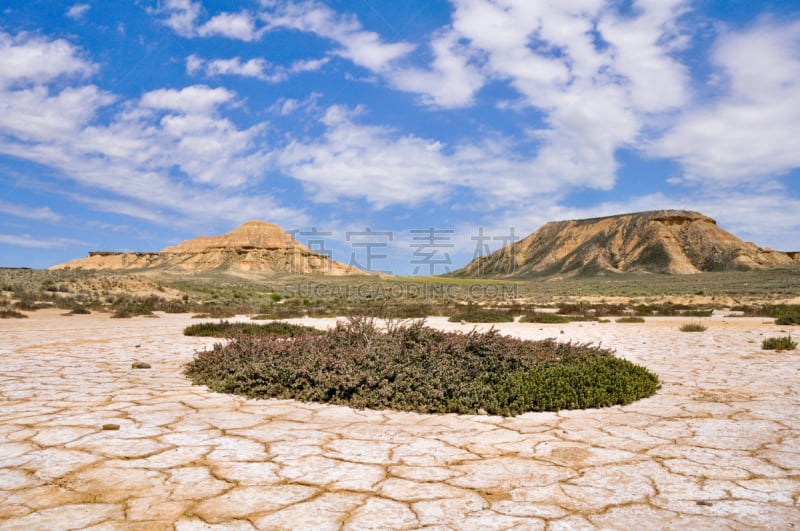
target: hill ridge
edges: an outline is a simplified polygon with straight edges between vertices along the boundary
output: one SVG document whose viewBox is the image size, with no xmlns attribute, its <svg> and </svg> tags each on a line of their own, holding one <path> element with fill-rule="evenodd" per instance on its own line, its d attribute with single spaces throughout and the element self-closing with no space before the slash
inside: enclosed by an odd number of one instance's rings
<svg viewBox="0 0 800 531">
<path fill-rule="evenodd" d="M 224 234 L 215 236 L 200 236 L 163 249 L 157 252 L 125 252 L 91 251 L 87 257 L 56 265 L 49 269 L 122 270 L 140 270 L 179 273 L 199 273 L 213 270 L 237 273 L 253 272 L 258 273 L 315 274 L 342 275 L 366 273 L 354 267 L 337 262 L 326 256 L 315 252 L 296 240 L 278 225 L 258 220 L 251 220 Z"/>
<path fill-rule="evenodd" d="M 529 276 L 599 274 L 618 272 L 639 272 L 673 274 L 692 274 L 709 271 L 769 269 L 800 264 L 800 254 L 776 251 L 745 242 L 718 226 L 715 220 L 701 213 L 689 210 L 665 209 L 591 218 L 548 222 L 532 234 L 491 254 L 477 258 L 452 275 L 459 277 L 495 277 L 520 278 Z"/>
</svg>

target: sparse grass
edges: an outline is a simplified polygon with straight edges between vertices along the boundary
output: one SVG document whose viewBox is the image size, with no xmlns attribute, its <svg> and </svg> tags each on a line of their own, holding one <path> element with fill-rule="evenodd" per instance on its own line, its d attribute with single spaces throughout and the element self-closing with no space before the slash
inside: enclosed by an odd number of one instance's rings
<svg viewBox="0 0 800 531">
<path fill-rule="evenodd" d="M 645 319 L 643 317 L 637 316 L 625 316 L 627 317 L 623 317 L 616 319 L 617 324 L 618 323 L 644 323 Z"/>
<path fill-rule="evenodd" d="M 688 323 L 682 325 L 679 329 L 683 332 L 702 332 L 708 329 L 703 325 L 695 323 Z"/>
<path fill-rule="evenodd" d="M 27 315 L 18 311 L 9 309 L 0 309 L 0 319 L 21 318 L 28 318 Z"/>
<path fill-rule="evenodd" d="M 612 352 L 595 346 L 558 343 L 554 340 L 528 341 L 503 336 L 496 332 L 463 334 L 434 330 L 417 321 L 409 325 L 391 325 L 382 333 L 372 319 L 355 318 L 317 336 L 303 335 L 287 339 L 261 336 L 237 338 L 226 344 L 216 344 L 212 350 L 199 353 L 185 368 L 185 374 L 196 384 L 207 385 L 211 390 L 261 398 L 271 397 L 347 405 L 357 408 L 390 409 L 428 413 L 475 413 L 480 411 L 509 416 L 531 411 L 587 408 L 626 404 L 655 393 L 659 386 L 657 376 L 644 368 L 613 356 Z"/>
<path fill-rule="evenodd" d="M 778 351 L 785 350 L 792 350 L 796 348 L 797 344 L 790 336 L 783 336 L 779 337 L 773 337 L 767 338 L 762 341 L 762 350 L 774 350 Z"/>
<path fill-rule="evenodd" d="M 224 338 L 244 336 L 264 336 L 293 337 L 305 334 L 312 334 L 317 335 L 323 333 L 315 328 L 278 321 L 264 324 L 236 322 L 221 321 L 215 322 L 198 323 L 184 328 L 184 336 L 217 337 Z"/>
</svg>

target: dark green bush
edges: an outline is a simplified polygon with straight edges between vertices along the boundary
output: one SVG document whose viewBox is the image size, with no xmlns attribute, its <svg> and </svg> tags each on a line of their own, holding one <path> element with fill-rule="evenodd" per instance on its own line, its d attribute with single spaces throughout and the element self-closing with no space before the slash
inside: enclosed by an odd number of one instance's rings
<svg viewBox="0 0 800 531">
<path fill-rule="evenodd" d="M 259 398 L 271 397 L 348 405 L 357 408 L 390 409 L 428 413 L 475 413 L 482 410 L 492 414 L 516 415 L 524 412 L 605 406 L 628 403 L 653 394 L 658 389 L 658 378 L 644 368 L 614 357 L 612 352 L 595 346 L 563 343 L 554 340 L 528 341 L 500 335 L 494 330 L 487 333 L 450 333 L 431 329 L 418 320 L 409 325 L 390 325 L 387 332 L 380 331 L 372 320 L 358 317 L 318 336 L 303 335 L 288 339 L 263 336 L 239 337 L 226 344 L 217 344 L 211 350 L 199 353 L 185 368 L 185 374 L 196 384 L 206 385 L 212 390 Z"/>
<path fill-rule="evenodd" d="M 520 322 L 531 323 L 567 323 L 572 321 L 569 317 L 552 313 L 542 312 L 536 312 L 524 315 L 520 318 Z"/>
<path fill-rule="evenodd" d="M 686 332 L 702 332 L 708 329 L 704 325 L 693 323 L 689 323 L 681 326 L 679 331 Z"/>
<path fill-rule="evenodd" d="M 780 325 L 786 326 L 793 325 L 800 325 L 800 315 L 784 315 L 779 317 L 775 320 L 775 324 Z"/>
<path fill-rule="evenodd" d="M 26 318 L 29 317 L 25 314 L 14 310 L 6 309 L 0 309 L 0 319 L 15 318 Z"/>
<path fill-rule="evenodd" d="M 796 348 L 797 344 L 796 342 L 792 340 L 791 336 L 784 336 L 780 337 L 773 337 L 767 338 L 762 341 L 762 349 L 767 350 L 792 350 Z"/>
<path fill-rule="evenodd" d="M 304 334 L 319 334 L 323 332 L 315 328 L 278 321 L 265 324 L 219 321 L 221 322 L 208 322 L 191 325 L 184 329 L 184 335 L 189 336 L 214 337 L 233 337 L 245 335 L 252 336 L 266 336 L 293 337 Z"/>
<path fill-rule="evenodd" d="M 449 317 L 448 321 L 451 322 L 486 323 L 513 322 L 514 316 L 511 311 L 505 310 L 486 308 L 474 305 L 471 305 L 460 309 L 455 313 Z"/>
<path fill-rule="evenodd" d="M 646 320 L 642 317 L 636 316 L 626 316 L 628 317 L 623 317 L 616 319 L 617 324 L 618 323 L 644 323 L 645 321 Z"/>
</svg>

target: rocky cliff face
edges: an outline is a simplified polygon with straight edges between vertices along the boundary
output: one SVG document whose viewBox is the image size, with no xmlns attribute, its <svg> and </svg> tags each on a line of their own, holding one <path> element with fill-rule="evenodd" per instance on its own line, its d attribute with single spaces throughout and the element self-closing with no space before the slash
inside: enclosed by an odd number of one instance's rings
<svg viewBox="0 0 800 531">
<path fill-rule="evenodd" d="M 169 272 L 198 273 L 215 270 L 233 272 L 346 275 L 347 274 L 364 274 L 359 270 L 334 261 L 323 255 L 315 253 L 297 241 L 276 225 L 260 221 L 250 221 L 230 232 L 220 236 L 202 236 L 153 253 L 140 252 L 134 253 L 90 252 L 89 257 L 54 266 L 50 269 L 129 270 L 161 270 Z"/>
<path fill-rule="evenodd" d="M 717 226 L 715 220 L 696 212 L 677 210 L 662 210 L 581 220 L 550 222 L 529 236 L 492 254 L 474 260 L 464 268 L 454 272 L 454 276 L 469 277 L 491 276 L 504 277 L 519 277 L 561 274 L 595 274 L 603 272 L 646 272 L 672 274 L 691 274 L 709 271 L 769 269 L 800 264 L 798 253 L 786 253 L 758 247 L 754 243 L 745 242 Z"/>
</svg>

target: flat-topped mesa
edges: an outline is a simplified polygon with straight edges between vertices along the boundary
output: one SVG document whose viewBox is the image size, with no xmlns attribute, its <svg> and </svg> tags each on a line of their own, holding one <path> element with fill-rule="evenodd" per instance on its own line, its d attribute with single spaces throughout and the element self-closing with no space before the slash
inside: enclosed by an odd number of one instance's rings
<svg viewBox="0 0 800 531">
<path fill-rule="evenodd" d="M 358 269 L 333 261 L 329 257 L 316 253 L 300 243 L 278 226 L 270 223 L 253 220 L 221 236 L 201 236 L 164 249 L 155 253 L 137 253 L 91 252 L 88 257 L 52 267 L 52 269 L 129 270 L 160 271 L 184 273 L 201 273 L 206 271 L 302 274 L 321 274 L 334 275 L 365 274 Z"/>
<path fill-rule="evenodd" d="M 658 210 L 589 219 L 549 222 L 527 237 L 489 255 L 477 258 L 464 268 L 452 274 L 463 277 L 485 276 L 510 278 L 543 275 L 561 275 L 596 274 L 606 272 L 642 272 L 672 274 L 692 274 L 706 271 L 755 270 L 800 265 L 800 257 L 794 254 L 765 249 L 741 240 L 718 226 L 715 220 L 697 212 L 681 210 Z"/>
<path fill-rule="evenodd" d="M 218 236 L 201 236 L 181 243 L 177 245 L 164 248 L 161 252 L 166 253 L 189 253 L 206 252 L 211 250 L 234 249 L 238 248 L 247 249 L 299 249 L 304 247 L 277 225 L 261 221 L 252 220 L 225 234 Z"/>
</svg>

